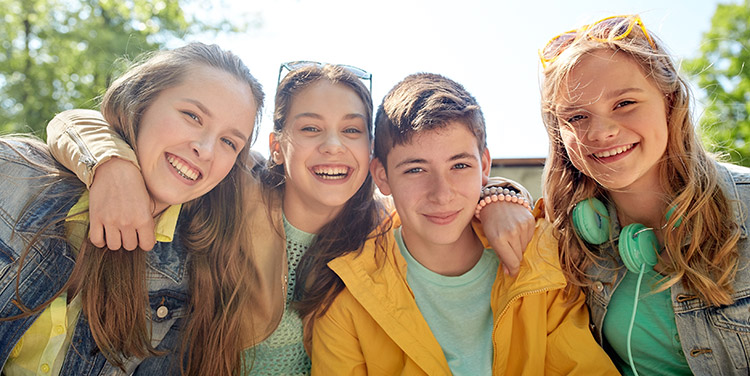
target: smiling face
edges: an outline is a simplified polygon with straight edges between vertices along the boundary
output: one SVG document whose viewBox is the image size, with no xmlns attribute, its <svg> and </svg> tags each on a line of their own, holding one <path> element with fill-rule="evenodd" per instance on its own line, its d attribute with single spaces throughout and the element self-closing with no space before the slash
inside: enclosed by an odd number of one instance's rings
<svg viewBox="0 0 750 376">
<path fill-rule="evenodd" d="M 320 222 L 308 224 L 308 221 L 317 222 L 321 217 L 331 219 L 359 189 L 367 176 L 370 156 L 370 144 L 365 107 L 359 96 L 351 89 L 341 84 L 333 84 L 327 80 L 323 79 L 298 92 L 292 100 L 282 134 L 271 134 L 270 149 L 275 163 L 284 165 L 285 178 L 284 203 L 284 212 L 292 224 L 301 229 L 309 231 L 320 227 Z"/>
<path fill-rule="evenodd" d="M 658 164 L 666 151 L 668 132 L 665 96 L 644 74 L 637 63 L 623 53 L 614 53 L 610 50 L 598 50 L 582 58 L 563 85 L 562 92 L 567 94 L 558 104 L 558 118 L 561 137 L 571 161 L 576 168 L 609 190 L 635 191 L 651 191 L 659 189 Z"/>
<path fill-rule="evenodd" d="M 234 165 L 239 152 L 250 139 L 255 118 L 256 107 L 250 87 L 224 71 L 200 65 L 187 72 L 181 84 L 162 91 L 145 112 L 138 129 L 136 148 L 141 169 L 147 187 L 159 212 L 170 205 L 183 203 L 201 196 L 215 187 L 229 172 Z"/>
<path fill-rule="evenodd" d="M 490 166 L 489 151 L 480 152 L 476 137 L 463 123 L 452 121 L 444 127 L 415 133 L 410 142 L 395 146 L 388 152 L 385 166 L 377 159 L 372 162 L 373 177 L 381 192 L 387 195 L 391 194 L 402 222 L 402 234 L 410 252 L 433 249 L 437 246 L 454 245 L 465 236 L 471 236 L 471 229 L 469 225 L 478 201 L 483 177 L 489 174 Z"/>
</svg>

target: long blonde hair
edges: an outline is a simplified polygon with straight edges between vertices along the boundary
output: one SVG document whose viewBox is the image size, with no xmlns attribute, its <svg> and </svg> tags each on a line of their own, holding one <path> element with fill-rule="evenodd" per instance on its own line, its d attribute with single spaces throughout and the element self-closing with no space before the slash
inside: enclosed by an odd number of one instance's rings
<svg viewBox="0 0 750 376">
<path fill-rule="evenodd" d="M 594 180 L 575 168 L 568 155 L 560 135 L 560 126 L 565 122 L 558 117 L 558 102 L 573 93 L 565 92 L 564 84 L 570 73 L 584 57 L 597 50 L 607 50 L 626 55 L 639 65 L 645 75 L 665 95 L 667 106 L 668 138 L 666 152 L 658 164 L 661 183 L 665 190 L 665 201 L 677 209 L 667 222 L 664 240 L 665 251 L 669 258 L 665 265 L 666 279 L 659 289 L 664 290 L 679 282 L 708 304 L 714 306 L 732 303 L 733 283 L 736 274 L 738 257 L 737 242 L 741 233 L 728 200 L 719 185 L 715 163 L 703 148 L 695 131 L 690 111 L 690 93 L 686 82 L 678 75 L 677 68 L 659 40 L 655 38 L 653 47 L 640 28 L 634 27 L 628 36 L 618 40 L 611 38 L 607 41 L 587 37 L 584 31 L 543 70 L 542 97 L 542 115 L 549 139 L 549 154 L 544 173 L 545 213 L 554 226 L 559 240 L 561 265 L 570 283 L 565 292 L 574 293 L 591 283 L 587 270 L 593 265 L 601 263 L 606 256 L 591 248 L 575 233 L 571 217 L 571 210 L 577 202 L 589 197 L 597 197 L 607 201 L 607 191 Z M 613 256 L 617 253 L 612 241 L 601 248 L 609 246 Z M 681 219 L 681 225 L 674 226 Z"/>
</svg>

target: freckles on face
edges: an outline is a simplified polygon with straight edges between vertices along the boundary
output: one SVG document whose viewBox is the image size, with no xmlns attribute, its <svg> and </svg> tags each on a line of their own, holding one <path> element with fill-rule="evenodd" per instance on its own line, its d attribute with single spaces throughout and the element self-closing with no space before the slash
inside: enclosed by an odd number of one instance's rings
<svg viewBox="0 0 750 376">
<path fill-rule="evenodd" d="M 634 60 L 624 53 L 602 50 L 586 54 L 571 71 L 561 87 L 563 94 L 557 104 L 558 114 L 559 136 L 571 161 L 576 168 L 609 189 L 624 189 L 638 182 L 646 190 L 658 181 L 657 166 L 666 151 L 668 135 L 667 113 L 665 96 Z"/>
</svg>

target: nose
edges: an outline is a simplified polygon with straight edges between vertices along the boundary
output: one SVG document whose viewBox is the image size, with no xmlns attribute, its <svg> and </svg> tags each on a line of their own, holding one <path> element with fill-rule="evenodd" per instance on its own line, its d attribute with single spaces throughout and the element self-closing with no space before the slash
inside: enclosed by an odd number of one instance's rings
<svg viewBox="0 0 750 376">
<path fill-rule="evenodd" d="M 428 199 L 437 204 L 448 204 L 453 198 L 455 193 L 448 177 L 443 174 L 434 174 L 430 182 L 428 190 Z"/>
<path fill-rule="evenodd" d="M 600 142 L 615 137 L 619 131 L 619 127 L 615 121 L 609 118 L 592 115 L 589 125 L 586 131 L 586 140 L 592 142 Z"/>
<path fill-rule="evenodd" d="M 207 134 L 204 134 L 194 140 L 190 144 L 191 148 L 196 157 L 201 160 L 210 160 L 213 158 L 217 141 L 218 142 L 217 138 Z"/>
<path fill-rule="evenodd" d="M 334 154 L 340 153 L 344 151 L 344 145 L 340 137 L 339 133 L 335 131 L 327 132 L 324 140 L 320 147 L 320 151 L 323 153 Z"/>
</svg>

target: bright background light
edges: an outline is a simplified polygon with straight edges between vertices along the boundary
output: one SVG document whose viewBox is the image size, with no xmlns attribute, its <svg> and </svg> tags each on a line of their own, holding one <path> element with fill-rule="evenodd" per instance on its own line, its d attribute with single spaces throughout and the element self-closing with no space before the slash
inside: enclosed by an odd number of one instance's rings
<svg viewBox="0 0 750 376">
<path fill-rule="evenodd" d="M 227 0 L 227 8 L 213 10 L 249 22 L 257 17 L 258 25 L 246 34 L 217 37 L 215 42 L 239 55 L 263 85 L 267 96 L 262 127 L 254 148 L 267 156 L 274 95 L 280 62 L 299 60 L 309 60 L 354 65 L 373 73 L 373 99 L 377 107 L 386 92 L 406 75 L 417 72 L 440 73 L 461 83 L 479 100 L 488 125 L 488 145 L 493 158 L 546 157 L 547 143 L 539 108 L 539 62 L 537 51 L 552 37 L 562 32 L 611 15 L 640 14 L 647 28 L 657 34 L 678 59 L 697 57 L 703 32 L 708 31 L 718 0 L 633 0 L 625 2 L 606 2 L 598 0 L 544 1 L 454 0 L 380 0 L 367 2 L 352 0 L 285 0 L 263 1 Z"/>
</svg>

